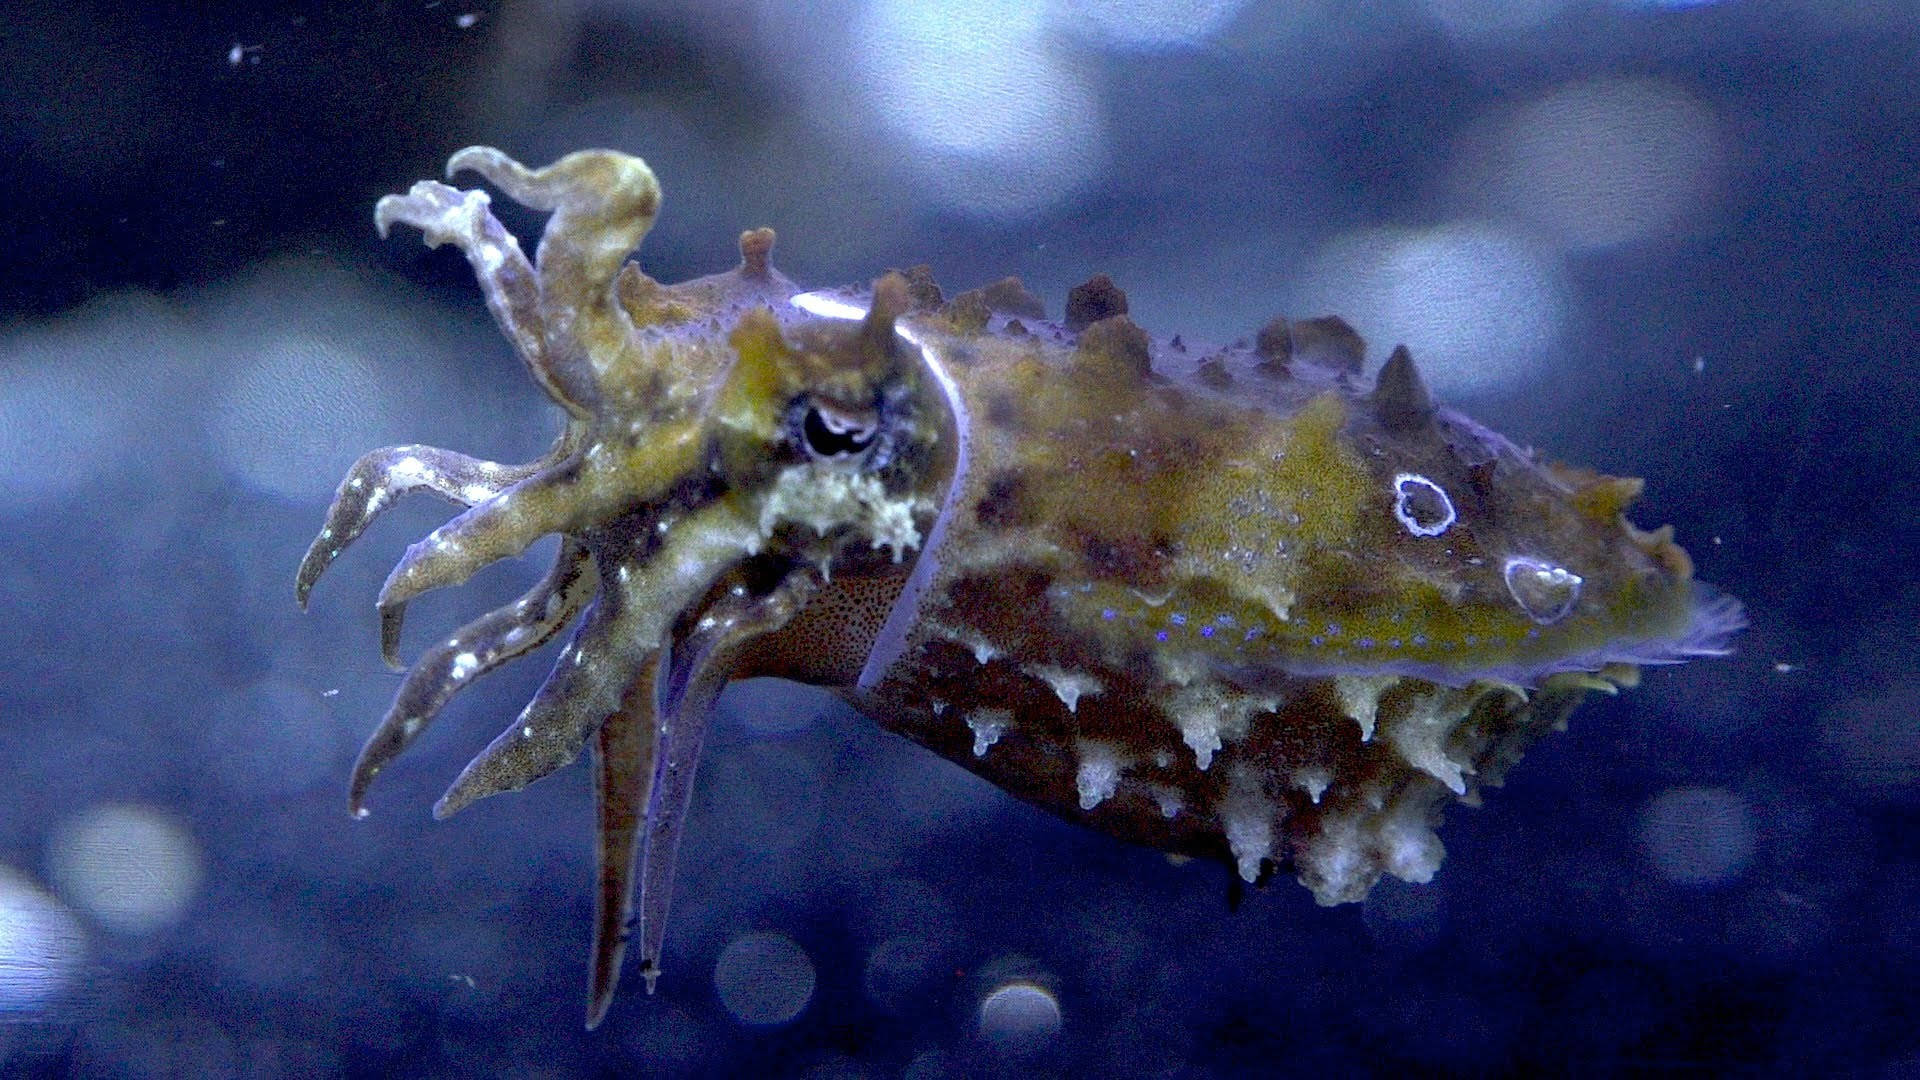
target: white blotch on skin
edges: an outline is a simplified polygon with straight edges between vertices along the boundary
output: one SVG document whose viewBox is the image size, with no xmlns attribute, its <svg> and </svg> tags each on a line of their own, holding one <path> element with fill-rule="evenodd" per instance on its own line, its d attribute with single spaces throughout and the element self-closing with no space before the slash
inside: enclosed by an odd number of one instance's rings
<svg viewBox="0 0 1920 1080">
<path fill-rule="evenodd" d="M 1075 784 L 1079 793 L 1079 805 L 1082 810 L 1092 810 L 1116 792 L 1122 763 L 1114 747 L 1100 742 L 1084 741 L 1079 744 L 1080 760 Z"/>
<path fill-rule="evenodd" d="M 1256 881 L 1260 872 L 1262 861 L 1272 854 L 1273 828 L 1267 808 L 1261 805 L 1262 800 L 1239 799 L 1222 814 L 1223 827 L 1231 851 L 1235 858 L 1239 875 L 1246 882 L 1250 884 Z"/>
<path fill-rule="evenodd" d="M 471 652 L 462 652 L 455 657 L 449 676 L 454 679 L 464 679 L 471 675 L 479 667 L 477 656 Z"/>
<path fill-rule="evenodd" d="M 1000 739 L 1011 724 L 1012 716 L 1011 711 L 996 709 L 983 709 L 968 717 L 966 721 L 967 725 L 974 733 L 973 753 L 976 758 L 984 757 L 988 749 Z M 936 703 L 936 708 L 942 707 L 944 703 Z"/>
<path fill-rule="evenodd" d="M 1334 681 L 1335 693 L 1344 712 L 1360 725 L 1362 743 L 1371 741 L 1374 733 L 1380 697 L 1400 679 L 1394 675 L 1374 676 L 1337 676 Z"/>
<path fill-rule="evenodd" d="M 1183 800 L 1176 790 L 1169 788 L 1162 787 L 1154 789 L 1154 797 L 1164 818 L 1173 819 L 1183 808 Z"/>
<path fill-rule="evenodd" d="M 1077 701 L 1083 696 L 1099 693 L 1102 688 L 1098 681 L 1082 673 L 1071 672 L 1051 665 L 1040 665 L 1027 668 L 1028 673 L 1048 683 L 1071 714 L 1077 712 Z"/>
<path fill-rule="evenodd" d="M 1297 771 L 1294 778 L 1296 785 L 1308 794 L 1311 802 L 1317 805 L 1330 785 L 1330 776 L 1324 768 L 1317 766 L 1307 766 Z"/>
<path fill-rule="evenodd" d="M 1180 727 L 1183 739 L 1196 755 L 1196 767 L 1204 772 L 1210 768 L 1213 756 L 1222 748 L 1219 725 L 1215 719 L 1201 715 L 1189 715 L 1181 718 Z"/>
</svg>

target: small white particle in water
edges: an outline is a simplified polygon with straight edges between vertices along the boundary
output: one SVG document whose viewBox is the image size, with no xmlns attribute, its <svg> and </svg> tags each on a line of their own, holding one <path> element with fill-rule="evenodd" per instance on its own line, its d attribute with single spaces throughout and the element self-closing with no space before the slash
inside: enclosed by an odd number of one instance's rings
<svg viewBox="0 0 1920 1080">
<path fill-rule="evenodd" d="M 1675 787 L 1652 799 L 1641 812 L 1640 841 L 1649 862 L 1666 879 L 1683 885 L 1706 886 L 1722 884 L 1740 876 L 1752 862 L 1758 847 L 1758 833 L 1748 801 L 1733 790 L 1708 787 Z"/>
<path fill-rule="evenodd" d="M 474 12 L 467 12 L 455 17 L 454 22 L 457 28 L 464 30 L 473 28 L 481 20 L 481 14 Z"/>
<path fill-rule="evenodd" d="M 1773 666 L 1774 672 L 1778 674 L 1789 674 L 1796 670 L 1796 666 L 1787 662 L 1776 662 Z"/>
</svg>

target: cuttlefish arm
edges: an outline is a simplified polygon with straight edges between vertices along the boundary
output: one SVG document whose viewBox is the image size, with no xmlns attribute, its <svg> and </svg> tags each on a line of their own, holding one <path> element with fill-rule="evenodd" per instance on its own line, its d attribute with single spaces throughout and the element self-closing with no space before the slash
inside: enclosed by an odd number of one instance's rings
<svg viewBox="0 0 1920 1080">
<path fill-rule="evenodd" d="M 546 577 L 516 601 L 465 625 L 416 661 L 355 766 L 348 804 L 360 814 L 369 784 L 468 682 L 579 623 L 533 701 L 458 776 L 434 810 L 443 817 L 487 796 L 527 786 L 591 749 L 595 779 L 597 887 L 588 1020 L 602 1019 L 618 975 L 628 925 L 638 912 L 648 986 L 657 974 L 674 868 L 713 700 L 730 676 L 768 668 L 755 639 L 780 636 L 834 569 L 874 558 L 902 573 L 905 557 L 924 546 L 953 428 L 909 337 L 895 327 L 911 301 L 904 277 L 884 276 L 858 326 L 821 318 L 788 302 L 799 290 L 771 267 L 772 231 L 742 233 L 738 269 L 671 286 L 652 281 L 626 260 L 652 224 L 661 196 L 644 162 L 614 151 L 586 151 L 531 169 L 494 150 L 472 147 L 453 156 L 448 173 L 476 172 L 519 203 L 551 213 L 532 261 L 492 215 L 488 196 L 429 181 L 379 202 L 375 224 L 419 227 L 429 246 L 454 245 L 466 254 L 497 322 L 536 381 L 568 415 L 562 434 L 543 458 L 511 467 L 427 447 L 397 447 L 369 454 L 352 468 L 295 580 L 302 603 L 323 571 L 401 493 L 430 490 L 466 509 L 406 551 L 379 594 L 382 654 L 394 660 L 407 602 L 429 590 L 458 584 L 548 535 L 561 536 L 560 553 Z"/>
<path fill-rule="evenodd" d="M 616 987 L 636 905 L 639 911 L 643 979 L 650 994 L 657 980 L 679 846 L 692 797 L 694 778 L 715 700 L 734 672 L 746 645 L 785 626 L 818 588 L 818 580 L 810 570 L 794 570 L 770 592 L 758 595 L 737 581 L 668 648 L 664 670 L 656 666 L 645 680 L 635 683 L 622 708 L 606 719 L 593 742 L 596 809 L 596 909 L 589 981 L 588 1027 L 595 1027 L 603 1019 Z"/>
</svg>

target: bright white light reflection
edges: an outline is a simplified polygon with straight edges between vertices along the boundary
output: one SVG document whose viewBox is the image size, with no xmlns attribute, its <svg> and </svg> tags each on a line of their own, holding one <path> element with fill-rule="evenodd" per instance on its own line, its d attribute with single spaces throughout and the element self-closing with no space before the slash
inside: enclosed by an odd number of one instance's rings
<svg viewBox="0 0 1920 1080">
<path fill-rule="evenodd" d="M 54 1000 L 76 972 L 84 947 L 84 933 L 74 916 L 55 898 L 47 894 L 22 873 L 0 865 L 0 1021 L 13 1014 L 38 1012 Z"/>
</svg>

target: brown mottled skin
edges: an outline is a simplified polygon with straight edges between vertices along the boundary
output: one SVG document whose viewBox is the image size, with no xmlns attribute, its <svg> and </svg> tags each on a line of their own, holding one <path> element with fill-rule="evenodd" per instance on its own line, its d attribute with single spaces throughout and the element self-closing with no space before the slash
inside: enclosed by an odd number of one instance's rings
<svg viewBox="0 0 1920 1080">
<path fill-rule="evenodd" d="M 394 658 L 405 602 L 557 532 L 565 537 L 552 572 L 524 596 L 432 645 L 415 663 L 354 771 L 351 806 L 461 686 L 579 622 L 571 641 L 529 707 L 454 781 L 436 814 L 536 780 L 592 749 L 599 866 L 588 1025 L 603 1018 L 617 980 L 636 890 L 644 976 L 656 978 L 676 855 L 710 705 L 729 679 L 766 674 L 836 688 L 883 723 L 1050 810 L 1137 843 L 1229 861 L 1250 882 L 1288 865 L 1325 904 L 1359 898 L 1382 872 L 1425 881 L 1439 864 L 1438 809 L 1448 797 L 1476 798 L 1533 739 L 1560 724 L 1587 691 L 1633 685 L 1638 666 L 1721 652 L 1743 620 L 1737 604 L 1699 590 L 1668 530 L 1644 534 L 1622 516 L 1639 482 L 1548 464 L 1432 401 L 1404 348 L 1366 381 L 1361 339 L 1338 318 L 1269 322 L 1249 344 L 1214 350 L 1156 341 L 1128 319 L 1125 293 L 1102 275 L 1073 290 L 1060 324 L 1013 278 L 947 299 L 924 268 L 883 277 L 872 290 L 804 294 L 771 266 L 772 231 L 743 233 L 738 269 L 673 286 L 652 281 L 629 258 L 659 211 L 659 189 L 645 163 L 614 151 L 584 151 L 534 171 L 489 148 L 467 148 L 448 163 L 551 215 L 533 261 L 492 217 L 486 194 L 426 181 L 376 207 L 377 225 L 408 224 L 465 252 L 497 321 L 536 380 L 568 414 L 565 430 L 542 459 L 510 467 L 418 445 L 375 450 L 354 465 L 297 577 L 301 603 L 327 564 L 400 494 L 427 489 L 468 509 L 409 550 L 380 593 L 384 650 Z"/>
</svg>

